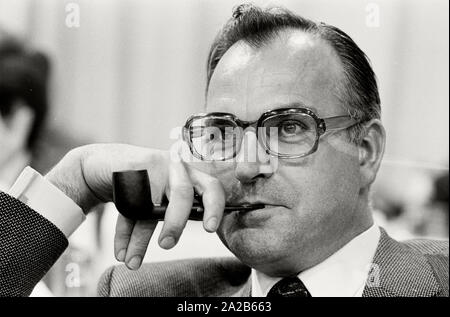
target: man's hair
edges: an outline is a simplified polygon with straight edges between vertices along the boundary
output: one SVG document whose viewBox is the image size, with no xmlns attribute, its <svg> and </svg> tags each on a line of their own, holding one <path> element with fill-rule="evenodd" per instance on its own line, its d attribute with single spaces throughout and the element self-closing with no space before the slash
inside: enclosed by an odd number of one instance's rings
<svg viewBox="0 0 450 317">
<path fill-rule="evenodd" d="M 6 34 L 0 33 L 0 116 L 6 118 L 12 114 L 17 101 L 22 101 L 23 105 L 28 107 L 33 111 L 34 117 L 26 145 L 28 150 L 34 152 L 39 135 L 42 131 L 48 108 L 47 86 L 49 70 L 49 62 L 46 56 L 41 53 L 28 50 L 25 45 L 18 40 Z"/>
<path fill-rule="evenodd" d="M 208 90 L 210 81 L 216 67 L 222 57 L 231 46 L 241 40 L 255 48 L 259 48 L 268 43 L 282 31 L 289 29 L 298 29 L 324 40 L 334 49 L 342 65 L 344 79 L 336 94 L 351 116 L 361 122 L 348 130 L 351 142 L 359 143 L 364 133 L 364 127 L 362 123 L 381 116 L 380 100 L 376 77 L 366 55 L 346 33 L 336 27 L 321 22 L 317 23 L 313 21 L 297 15 L 284 8 L 276 7 L 262 9 L 251 4 L 242 4 L 235 8 L 231 17 L 217 35 L 210 49 L 207 64 L 207 75 L 206 94 Z"/>
</svg>

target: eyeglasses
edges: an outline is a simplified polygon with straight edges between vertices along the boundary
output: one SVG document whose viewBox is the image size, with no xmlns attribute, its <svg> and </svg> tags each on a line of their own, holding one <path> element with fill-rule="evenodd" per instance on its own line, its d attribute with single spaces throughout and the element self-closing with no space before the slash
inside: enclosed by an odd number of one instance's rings
<svg viewBox="0 0 450 317">
<path fill-rule="evenodd" d="M 268 154 L 285 159 L 291 159 L 304 157 L 317 151 L 320 137 L 327 132 L 346 129 L 358 123 L 355 119 L 348 115 L 320 118 L 311 110 L 307 108 L 282 108 L 265 112 L 257 121 L 242 121 L 234 115 L 229 113 L 216 112 L 194 115 L 188 118 L 183 129 L 183 138 L 188 144 L 192 154 L 198 159 L 206 161 L 222 161 L 234 158 L 240 151 L 245 130 L 250 127 L 257 129 L 257 139 Z"/>
</svg>

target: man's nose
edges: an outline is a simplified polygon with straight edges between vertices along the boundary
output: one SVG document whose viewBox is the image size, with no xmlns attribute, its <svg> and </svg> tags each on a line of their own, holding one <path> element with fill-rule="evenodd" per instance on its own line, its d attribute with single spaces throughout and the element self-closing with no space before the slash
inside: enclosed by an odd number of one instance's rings
<svg viewBox="0 0 450 317">
<path fill-rule="evenodd" d="M 242 183 L 251 183 L 262 177 L 270 177 L 273 173 L 273 161 L 271 164 L 271 157 L 266 152 L 263 146 L 259 142 L 255 130 L 250 128 L 244 131 L 244 134 L 240 150 L 236 156 L 235 177 Z"/>
</svg>

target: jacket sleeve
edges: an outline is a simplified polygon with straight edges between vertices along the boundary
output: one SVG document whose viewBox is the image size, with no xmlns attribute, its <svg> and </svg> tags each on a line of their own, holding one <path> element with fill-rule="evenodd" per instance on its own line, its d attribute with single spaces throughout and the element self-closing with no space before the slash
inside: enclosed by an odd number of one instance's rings
<svg viewBox="0 0 450 317">
<path fill-rule="evenodd" d="M 49 221 L 23 203 L 0 191 L 0 296 L 28 296 L 36 285 L 56 261 L 67 247 L 68 243 L 67 239 L 61 231 Z"/>
</svg>

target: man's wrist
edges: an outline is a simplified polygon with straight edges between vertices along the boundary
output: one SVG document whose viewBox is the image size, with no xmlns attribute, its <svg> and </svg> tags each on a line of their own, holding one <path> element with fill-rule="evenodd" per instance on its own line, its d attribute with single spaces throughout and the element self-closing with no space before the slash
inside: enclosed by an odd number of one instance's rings
<svg viewBox="0 0 450 317">
<path fill-rule="evenodd" d="M 80 207 L 71 199 L 60 190 L 31 167 L 26 167 L 22 172 L 8 192 L 9 195 L 25 204 L 33 210 L 51 222 L 68 237 L 75 231 L 84 220 L 85 216 Z"/>
<path fill-rule="evenodd" d="M 76 203 L 83 211 L 86 214 L 101 201 L 97 199 L 85 181 L 83 167 L 83 150 L 75 149 L 66 154 L 66 156 L 44 177 L 50 182 Z"/>
</svg>

